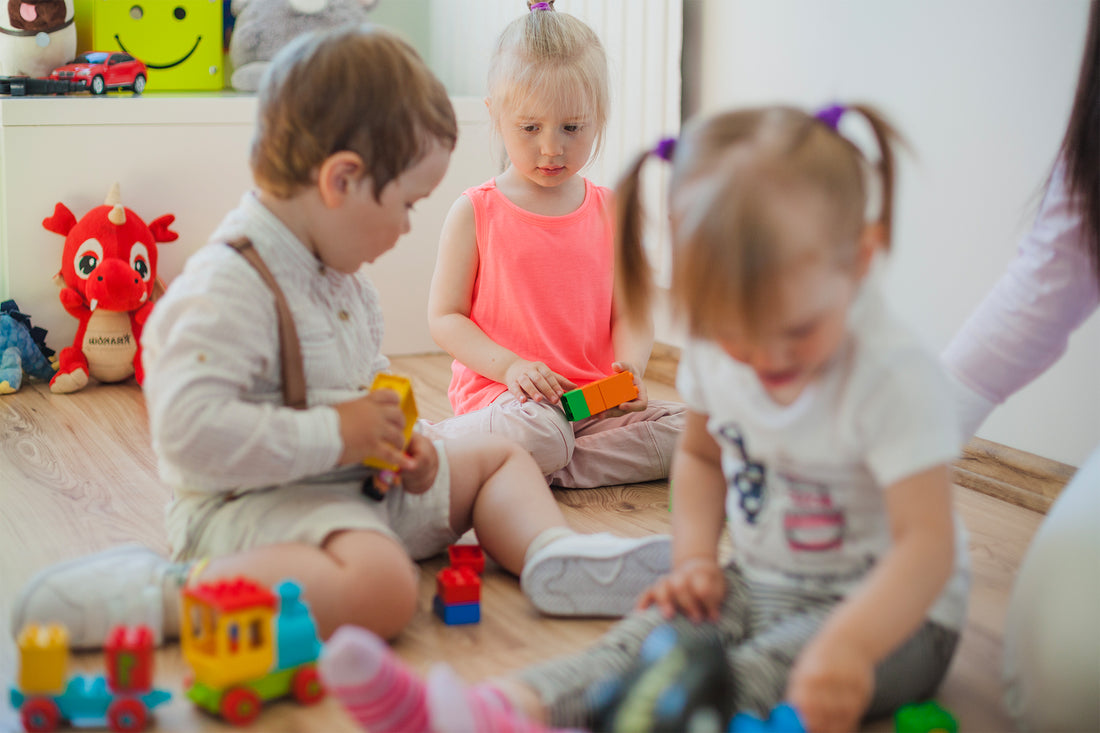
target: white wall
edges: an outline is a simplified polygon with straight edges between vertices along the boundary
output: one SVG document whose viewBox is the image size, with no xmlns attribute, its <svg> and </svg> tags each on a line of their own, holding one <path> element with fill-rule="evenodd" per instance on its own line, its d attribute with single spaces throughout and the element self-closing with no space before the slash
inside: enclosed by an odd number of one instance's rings
<svg viewBox="0 0 1100 733">
<path fill-rule="evenodd" d="M 781 102 L 815 108 L 836 99 L 870 101 L 885 111 L 902 130 L 916 152 L 901 164 L 895 249 L 889 261 L 887 282 L 894 305 L 936 350 L 942 348 L 1000 275 L 1034 216 L 1039 192 L 1062 137 L 1075 85 L 1088 11 L 1088 0 L 924 0 L 920 3 L 873 0 L 685 0 L 685 86 L 692 109 L 704 113 L 733 106 Z M 1072 337 L 1068 352 L 1057 365 L 998 409 L 978 432 L 981 437 L 1077 466 L 1100 441 L 1100 317 L 1094 317 Z"/>
</svg>

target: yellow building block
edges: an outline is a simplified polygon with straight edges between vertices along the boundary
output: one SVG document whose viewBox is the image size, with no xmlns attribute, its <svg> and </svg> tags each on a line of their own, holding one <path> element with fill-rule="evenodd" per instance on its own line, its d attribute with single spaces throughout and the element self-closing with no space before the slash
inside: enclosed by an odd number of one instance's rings
<svg viewBox="0 0 1100 733">
<path fill-rule="evenodd" d="M 372 392 L 378 389 L 389 389 L 397 393 L 400 398 L 400 407 L 405 417 L 404 444 L 400 447 L 405 448 L 409 443 L 418 414 L 410 380 L 404 377 L 390 374 L 380 373 L 375 378 L 370 390 Z M 385 470 L 396 471 L 399 466 L 377 458 L 369 457 L 363 460 L 364 465 Z"/>
<path fill-rule="evenodd" d="M 57 624 L 44 625 L 30 624 L 23 629 L 18 638 L 18 646 L 20 654 L 19 689 L 25 694 L 61 693 L 65 689 L 69 648 L 69 638 L 66 628 Z"/>
</svg>

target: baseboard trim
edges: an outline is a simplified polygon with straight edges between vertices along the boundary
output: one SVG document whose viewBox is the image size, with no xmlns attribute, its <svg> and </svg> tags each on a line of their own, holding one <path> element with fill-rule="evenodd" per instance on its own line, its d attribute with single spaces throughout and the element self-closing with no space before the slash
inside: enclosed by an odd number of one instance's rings
<svg viewBox="0 0 1100 733">
<path fill-rule="evenodd" d="M 965 447 L 960 458 L 953 465 L 954 481 L 961 486 L 1040 513 L 1046 513 L 1065 485 L 1076 471 L 1075 467 L 981 438 L 973 438 Z M 645 377 L 666 385 L 675 386 L 675 374 L 680 354 L 679 347 L 658 343 L 654 347 Z"/>
</svg>

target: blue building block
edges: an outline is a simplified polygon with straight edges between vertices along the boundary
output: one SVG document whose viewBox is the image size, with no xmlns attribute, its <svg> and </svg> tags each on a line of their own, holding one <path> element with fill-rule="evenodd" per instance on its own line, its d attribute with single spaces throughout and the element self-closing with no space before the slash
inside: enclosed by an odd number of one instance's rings
<svg viewBox="0 0 1100 733">
<path fill-rule="evenodd" d="M 775 706 L 767 720 L 763 720 L 750 713 L 741 712 L 735 715 L 730 724 L 729 733 L 806 733 L 805 729 L 797 712 L 791 705 L 785 703 Z"/>
<path fill-rule="evenodd" d="M 436 595 L 433 599 L 433 612 L 448 625 L 458 625 L 478 623 L 480 619 L 480 602 L 453 604 L 444 604 L 440 596 Z"/>
</svg>

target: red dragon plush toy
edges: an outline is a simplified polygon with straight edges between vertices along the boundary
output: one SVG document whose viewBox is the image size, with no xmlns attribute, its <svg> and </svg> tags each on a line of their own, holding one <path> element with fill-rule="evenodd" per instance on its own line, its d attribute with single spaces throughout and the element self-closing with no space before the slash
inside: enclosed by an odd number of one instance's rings
<svg viewBox="0 0 1100 733">
<path fill-rule="evenodd" d="M 131 210 L 120 203 L 119 188 L 117 182 L 110 190 L 104 205 L 93 208 L 78 221 L 64 204 L 58 203 L 52 216 L 42 220 L 45 229 L 65 237 L 61 269 L 58 276 L 63 282 L 60 298 L 62 305 L 79 323 L 73 344 L 60 352 L 57 372 L 49 384 L 53 393 L 71 393 L 84 388 L 90 376 L 102 382 L 118 382 L 134 376 L 139 384 L 143 381 L 140 347 L 141 330 L 153 306 L 152 300 L 157 270 L 157 243 L 175 241 L 179 235 L 169 229 L 175 217 L 169 213 L 147 224 Z"/>
</svg>

